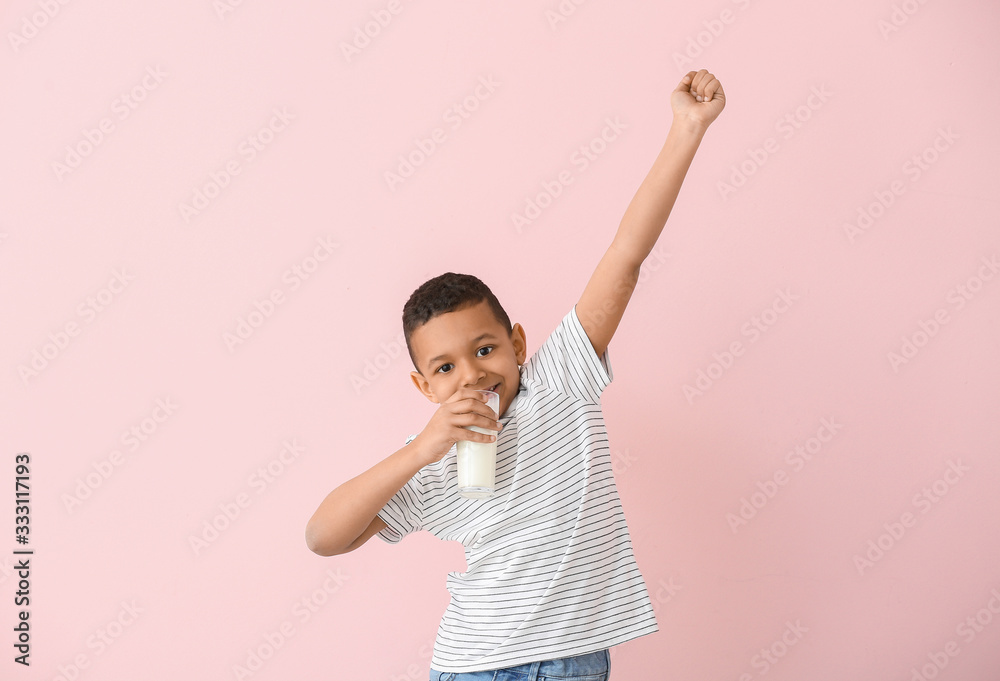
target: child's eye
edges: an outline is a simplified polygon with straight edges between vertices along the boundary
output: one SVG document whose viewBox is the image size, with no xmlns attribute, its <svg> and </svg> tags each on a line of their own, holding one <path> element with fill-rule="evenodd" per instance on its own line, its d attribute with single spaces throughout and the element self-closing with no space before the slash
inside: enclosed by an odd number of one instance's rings
<svg viewBox="0 0 1000 681">
<path fill-rule="evenodd" d="M 492 352 L 493 346 L 485 346 L 479 349 L 480 351 L 485 350 L 487 350 L 490 351 L 485 354 L 489 354 Z M 485 356 L 483 355 L 478 355 L 478 351 L 476 356 Z"/>
<path fill-rule="evenodd" d="M 436 371 L 440 372 L 447 373 L 447 371 L 441 371 L 445 369 L 445 367 L 449 367 L 453 365 L 447 363 L 443 365 Z"/>
</svg>

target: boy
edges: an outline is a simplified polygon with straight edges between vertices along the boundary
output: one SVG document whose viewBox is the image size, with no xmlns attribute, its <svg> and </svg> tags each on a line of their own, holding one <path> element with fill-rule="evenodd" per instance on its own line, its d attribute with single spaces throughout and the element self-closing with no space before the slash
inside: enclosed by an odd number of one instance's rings
<svg viewBox="0 0 1000 681">
<path fill-rule="evenodd" d="M 312 551 L 325 557 L 355 550 L 375 534 L 388 543 L 397 543 L 408 533 L 424 528 L 442 539 L 460 541 L 465 547 L 468 570 L 446 578 L 451 600 L 441 621 L 431 663 L 431 681 L 554 677 L 562 679 L 609 679 L 609 647 L 659 630 L 645 585 L 637 567 L 614 479 L 599 397 L 613 378 L 607 350 L 636 284 L 641 265 L 657 241 L 705 131 L 726 105 L 723 89 L 711 72 L 689 72 L 671 94 L 673 121 L 664 146 L 628 208 L 613 241 L 576 304 L 527 363 L 524 329 L 511 321 L 490 290 L 476 277 L 447 273 L 422 284 L 404 306 L 404 333 L 415 370 L 410 376 L 418 390 L 439 406 L 421 433 L 411 436 L 400 450 L 330 493 L 308 522 L 305 541 Z M 496 494 L 490 499 L 465 499 L 456 494 L 456 441 L 497 442 Z M 500 410 L 496 415 L 478 391 L 488 389 L 500 394 Z M 468 430 L 469 425 L 499 432 L 496 436 Z"/>
</svg>

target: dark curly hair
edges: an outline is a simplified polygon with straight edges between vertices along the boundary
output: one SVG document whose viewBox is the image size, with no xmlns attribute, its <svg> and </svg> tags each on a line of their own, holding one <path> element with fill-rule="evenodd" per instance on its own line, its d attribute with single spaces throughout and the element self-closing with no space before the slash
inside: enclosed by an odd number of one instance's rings
<svg viewBox="0 0 1000 681">
<path fill-rule="evenodd" d="M 508 315 L 490 289 L 479 279 L 472 275 L 447 272 L 425 282 L 413 292 L 404 306 L 402 316 L 404 336 L 410 358 L 418 372 L 423 373 L 418 365 L 411 346 L 411 335 L 418 328 L 439 315 L 474 305 L 486 300 L 497 321 L 510 333 L 512 328 Z"/>
</svg>

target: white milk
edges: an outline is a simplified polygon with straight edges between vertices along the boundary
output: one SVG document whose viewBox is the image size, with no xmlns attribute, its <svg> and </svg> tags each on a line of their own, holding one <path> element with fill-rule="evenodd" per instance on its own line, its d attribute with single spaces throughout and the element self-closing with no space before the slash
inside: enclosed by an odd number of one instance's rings
<svg viewBox="0 0 1000 681">
<path fill-rule="evenodd" d="M 465 440 L 458 440 L 457 445 L 457 473 L 459 494 L 463 497 L 473 499 L 483 499 L 493 496 L 495 488 L 495 478 L 497 445 L 496 441 L 484 443 Z M 488 391 L 480 391 L 488 394 L 490 398 L 488 405 L 497 414 L 499 407 L 499 395 Z M 489 430 L 474 426 L 466 426 L 470 430 L 489 435 L 496 435 L 497 431 Z"/>
</svg>

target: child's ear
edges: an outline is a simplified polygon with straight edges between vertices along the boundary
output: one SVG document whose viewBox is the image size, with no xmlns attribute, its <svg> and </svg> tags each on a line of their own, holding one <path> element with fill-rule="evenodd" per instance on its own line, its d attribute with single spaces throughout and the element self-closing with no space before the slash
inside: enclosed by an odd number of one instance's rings
<svg viewBox="0 0 1000 681">
<path fill-rule="evenodd" d="M 519 323 L 515 323 L 512 328 L 511 335 L 511 339 L 518 365 L 523 364 L 526 358 L 526 336 L 523 328 Z"/>
<path fill-rule="evenodd" d="M 423 375 L 416 371 L 411 371 L 411 379 L 418 390 L 433 403 L 438 403 L 438 401 L 432 392 L 428 382 Z"/>
</svg>

